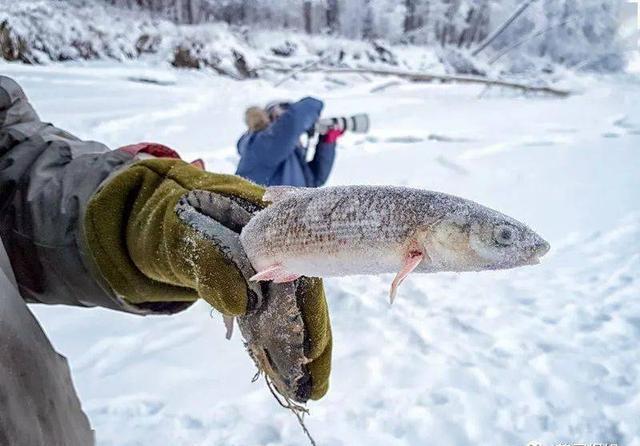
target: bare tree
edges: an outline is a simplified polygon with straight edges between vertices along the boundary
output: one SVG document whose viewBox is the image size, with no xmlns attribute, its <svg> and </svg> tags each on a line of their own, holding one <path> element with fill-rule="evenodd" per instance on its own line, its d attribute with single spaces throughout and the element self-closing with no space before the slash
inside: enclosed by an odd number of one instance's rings
<svg viewBox="0 0 640 446">
<path fill-rule="evenodd" d="M 417 3 L 419 2 L 416 0 L 405 0 L 405 15 L 404 19 L 403 28 L 404 32 L 407 33 L 412 31 L 418 28 Z"/>
<path fill-rule="evenodd" d="M 472 52 L 472 55 L 477 55 L 487 47 L 515 21 L 531 4 L 538 0 L 525 0 L 514 12 L 509 18 L 488 37 Z"/>
<path fill-rule="evenodd" d="M 339 5 L 338 0 L 327 0 L 326 13 L 326 21 L 327 29 L 333 34 L 337 34 L 340 28 L 339 17 Z"/>
<path fill-rule="evenodd" d="M 307 34 L 312 34 L 312 4 L 311 0 L 303 0 L 303 11 L 304 25 L 304 29 Z"/>
<path fill-rule="evenodd" d="M 362 37 L 365 39 L 370 39 L 375 37 L 375 33 L 374 12 L 371 4 L 371 0 L 365 0 L 364 5 L 364 14 L 362 28 Z"/>
</svg>

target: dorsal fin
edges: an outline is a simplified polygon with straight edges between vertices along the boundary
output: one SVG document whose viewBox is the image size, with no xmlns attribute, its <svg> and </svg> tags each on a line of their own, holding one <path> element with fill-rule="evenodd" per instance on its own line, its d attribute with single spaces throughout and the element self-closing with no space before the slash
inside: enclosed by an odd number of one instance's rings
<svg viewBox="0 0 640 446">
<path fill-rule="evenodd" d="M 263 201 L 270 202 L 274 203 L 290 196 L 293 194 L 301 192 L 309 188 L 287 186 L 271 186 L 266 189 L 262 198 Z"/>
</svg>

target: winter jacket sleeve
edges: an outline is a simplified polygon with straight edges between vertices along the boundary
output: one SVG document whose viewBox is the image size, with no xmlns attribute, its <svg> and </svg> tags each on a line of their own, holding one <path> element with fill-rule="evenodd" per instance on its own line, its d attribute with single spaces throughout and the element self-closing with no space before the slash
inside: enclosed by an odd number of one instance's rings
<svg viewBox="0 0 640 446">
<path fill-rule="evenodd" d="M 71 380 L 66 358 L 56 353 L 39 324 L 27 307 L 15 287 L 13 277 L 3 247 L 0 242 L 0 444 L 40 446 L 54 445 L 77 446 L 90 446 L 94 444 L 94 436 L 86 416 L 83 412 Z"/>
<path fill-rule="evenodd" d="M 314 184 L 309 186 L 316 187 L 324 186 L 329 176 L 333 166 L 336 154 L 336 143 L 327 143 L 320 140 L 316 146 L 314 158 L 309 162 L 309 166 L 314 176 Z"/>
<path fill-rule="evenodd" d="M 323 103 L 315 98 L 307 97 L 295 103 L 278 119 L 265 130 L 255 133 L 245 155 L 252 158 L 252 164 L 262 166 L 275 167 L 285 160 L 296 149 L 298 141 L 301 135 L 313 126 L 318 119 L 323 107 Z"/>
<path fill-rule="evenodd" d="M 152 306 L 136 306 L 128 304 L 105 284 L 86 252 L 83 236 L 83 216 L 87 202 L 104 180 L 133 161 L 135 155 L 123 150 L 111 151 L 100 143 L 84 141 L 49 124 L 41 122 L 19 85 L 8 77 L 0 76 L 0 236 L 10 258 L 20 293 L 26 301 L 53 304 L 64 304 L 82 306 L 99 306 L 136 313 L 171 313 L 186 308 L 190 303 L 179 302 Z"/>
</svg>

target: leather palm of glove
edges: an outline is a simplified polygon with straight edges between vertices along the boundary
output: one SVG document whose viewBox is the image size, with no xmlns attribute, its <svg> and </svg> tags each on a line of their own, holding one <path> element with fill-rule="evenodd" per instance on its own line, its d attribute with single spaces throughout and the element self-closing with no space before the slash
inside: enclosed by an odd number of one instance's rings
<svg viewBox="0 0 640 446">
<path fill-rule="evenodd" d="M 263 189 L 238 177 L 207 173 L 181 161 L 169 159 L 153 159 L 136 163 L 113 177 L 94 195 L 85 212 L 85 234 L 88 251 L 101 275 L 115 292 L 130 304 L 144 307 L 154 303 L 189 302 L 202 298 L 228 318 L 236 317 L 250 353 L 261 371 L 265 372 L 280 393 L 298 402 L 321 398 L 327 392 L 331 358 L 331 333 L 327 308 L 321 280 L 302 278 L 291 284 L 261 284 L 247 281 L 254 272 L 239 242 L 239 233 L 253 213 L 265 205 L 261 200 Z"/>
</svg>

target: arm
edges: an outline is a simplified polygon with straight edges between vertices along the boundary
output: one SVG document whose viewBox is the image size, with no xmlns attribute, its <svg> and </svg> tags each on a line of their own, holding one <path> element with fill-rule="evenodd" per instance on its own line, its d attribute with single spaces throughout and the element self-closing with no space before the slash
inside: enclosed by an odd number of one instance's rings
<svg viewBox="0 0 640 446">
<path fill-rule="evenodd" d="M 162 157 L 137 162 L 134 156 L 139 147 L 110 151 L 104 145 L 84 141 L 39 120 L 19 86 L 11 79 L 0 75 L 0 236 L 8 254 L 21 297 L 31 302 L 104 307 L 139 314 L 176 313 L 201 297 L 226 316 L 238 316 L 240 327 L 254 353 L 269 349 L 269 359 L 278 364 L 274 371 L 271 362 L 258 363 L 282 393 L 298 401 L 321 398 L 327 391 L 331 357 L 331 333 L 327 308 L 321 281 L 301 278 L 295 284 L 262 286 L 245 278 L 255 273 L 241 247 L 238 233 L 254 212 L 262 207 L 263 188 L 235 176 L 209 173 L 169 156 L 175 152 L 148 144 L 147 152 Z M 282 305 L 286 299 L 293 305 L 284 312 L 274 311 L 273 305 Z M 292 333 L 301 338 L 290 343 L 279 332 Z"/>
<path fill-rule="evenodd" d="M 122 151 L 109 151 L 106 146 L 93 142 L 85 142 L 49 124 L 41 122 L 19 85 L 8 77 L 0 76 L 0 236 L 10 258 L 21 296 L 29 302 L 86 306 L 99 306 L 130 311 L 135 311 L 114 294 L 105 289 L 90 272 L 90 267 L 81 249 L 81 216 L 84 206 L 95 190 L 109 175 L 132 161 L 133 156 Z"/>
<path fill-rule="evenodd" d="M 314 187 L 319 187 L 325 184 L 330 174 L 335 160 L 336 152 L 336 142 L 326 142 L 321 138 L 316 146 L 314 158 L 309 162 L 309 166 L 314 175 L 315 184 L 311 185 Z"/>
<path fill-rule="evenodd" d="M 165 168 L 138 167 L 134 164 L 136 149 L 126 148 L 112 152 L 102 144 L 83 141 L 49 124 L 42 123 L 18 85 L 10 78 L 0 77 L 0 228 L 0 235 L 8 253 L 20 293 L 27 302 L 84 306 L 100 306 L 133 313 L 174 313 L 190 306 L 199 296 L 197 290 L 173 278 L 162 281 L 150 276 L 135 256 L 138 245 L 149 246 L 149 238 L 161 232 L 148 227 L 147 233 L 127 233 L 123 230 L 135 219 L 134 209 L 142 208 L 149 197 L 144 187 L 158 188 L 165 182 L 172 182 L 163 174 L 179 160 L 165 158 L 156 160 Z M 227 299 L 237 303 L 234 310 L 240 312 L 246 309 L 246 290 L 237 269 L 218 257 L 212 265 L 219 268 L 217 274 L 243 286 L 230 287 Z M 245 182 L 237 191 L 233 179 L 222 181 L 232 191 L 243 192 L 259 202 L 260 189 Z M 171 156 L 174 152 L 167 148 L 161 156 Z M 166 201 L 169 197 L 168 191 L 159 197 Z M 192 172 L 205 173 L 189 166 Z M 173 265 L 161 265 L 172 271 Z M 176 192 L 187 193 L 183 187 Z M 216 178 L 208 182 L 215 186 Z M 152 149 L 159 146 L 147 144 Z"/>
<path fill-rule="evenodd" d="M 251 145 L 254 149 L 251 154 L 257 164 L 271 167 L 275 167 L 292 154 L 296 147 L 298 140 L 302 134 L 312 127 L 319 117 L 323 107 L 323 103 L 315 98 L 307 97 L 295 103 L 278 119 L 266 129 L 255 134 Z"/>
<path fill-rule="evenodd" d="M 0 396 L 0 439 L 3 445 L 39 445 L 45 444 L 72 446 L 91 446 L 95 444 L 93 432 L 74 389 L 67 362 L 64 357 L 55 351 L 39 324 L 15 288 L 15 283 L 10 268 L 3 262 L 8 259 L 0 242 Z"/>
</svg>

